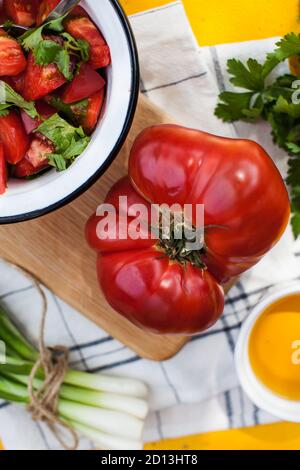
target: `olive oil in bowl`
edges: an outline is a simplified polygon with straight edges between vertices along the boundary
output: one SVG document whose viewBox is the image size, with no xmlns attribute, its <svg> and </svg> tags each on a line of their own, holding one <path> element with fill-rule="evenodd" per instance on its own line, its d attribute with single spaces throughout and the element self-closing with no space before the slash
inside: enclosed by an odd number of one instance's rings
<svg viewBox="0 0 300 470">
<path fill-rule="evenodd" d="M 280 396 L 286 399 L 300 401 L 300 294 L 295 294 L 283 298 L 276 301 L 267 307 L 256 321 L 249 338 L 249 358 L 253 371 L 259 380 L 269 389 Z"/>
</svg>

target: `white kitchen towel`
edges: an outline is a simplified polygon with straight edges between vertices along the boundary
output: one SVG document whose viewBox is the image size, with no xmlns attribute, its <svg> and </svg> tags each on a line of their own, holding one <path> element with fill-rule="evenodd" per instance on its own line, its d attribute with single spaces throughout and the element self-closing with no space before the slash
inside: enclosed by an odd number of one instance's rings
<svg viewBox="0 0 300 470">
<path fill-rule="evenodd" d="M 100 372 L 143 379 L 149 386 L 152 411 L 146 424 L 145 439 L 149 440 L 274 421 L 273 417 L 263 412 L 250 402 L 239 387 L 234 367 L 233 352 L 241 324 L 253 307 L 269 288 L 300 277 L 300 243 L 295 244 L 289 228 L 283 239 L 259 265 L 247 273 L 228 295 L 223 317 L 212 329 L 193 338 L 176 357 L 160 363 L 144 360 L 99 329 L 47 290 L 49 306 L 46 330 L 46 344 L 64 344 L 70 347 L 72 367 L 88 370 L 95 373 Z M 230 57 L 261 57 L 274 46 L 275 39 L 207 48 L 198 48 L 181 3 L 176 2 L 166 6 L 132 16 L 131 21 L 136 37 L 140 55 L 143 93 L 163 108 L 182 124 L 222 135 L 250 137 L 265 146 L 284 173 L 286 157 L 271 141 L 269 128 L 264 125 L 224 124 L 213 115 L 219 92 L 229 85 L 226 70 L 226 60 Z M 15 320 L 33 340 L 37 339 L 40 309 L 39 298 L 28 280 L 1 261 L 0 266 L 0 299 L 10 310 Z M 32 422 L 23 408 L 0 401 L 0 434 L 7 449 L 55 449 L 58 445 L 45 426 Z M 82 439 L 82 448 L 90 448 L 90 443 Z"/>
</svg>

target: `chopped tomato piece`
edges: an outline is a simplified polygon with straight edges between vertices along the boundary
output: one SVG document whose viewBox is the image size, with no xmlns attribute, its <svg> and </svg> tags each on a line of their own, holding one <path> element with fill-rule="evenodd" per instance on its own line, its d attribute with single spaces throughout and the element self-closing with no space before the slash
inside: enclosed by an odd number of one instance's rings
<svg viewBox="0 0 300 470">
<path fill-rule="evenodd" d="M 89 17 L 89 16 L 87 12 L 84 8 L 79 5 L 75 7 L 74 7 L 69 14 L 68 18 L 79 17 L 77 16 L 85 17 Z"/>
<path fill-rule="evenodd" d="M 55 108 L 54 108 L 50 105 L 44 101 L 40 100 L 35 103 L 37 111 L 41 115 L 43 119 L 47 119 L 54 115 L 57 112 Z"/>
<path fill-rule="evenodd" d="M 80 123 L 87 134 L 91 134 L 96 126 L 103 106 L 105 94 L 104 89 L 94 95 L 88 99 L 88 107 L 84 116 Z"/>
<path fill-rule="evenodd" d="M 30 147 L 24 158 L 14 167 L 13 173 L 15 177 L 20 178 L 25 178 L 36 174 L 45 169 L 49 166 L 48 161 L 47 155 L 53 152 L 53 148 L 47 139 L 41 139 L 37 137 L 32 140 Z"/>
<path fill-rule="evenodd" d="M 16 24 L 29 27 L 33 25 L 36 21 L 36 18 L 38 10 L 39 0 L 4 0 L 3 4 L 4 10 L 9 18 Z"/>
<path fill-rule="evenodd" d="M 10 111 L 7 116 L 0 117 L 0 141 L 2 142 L 4 149 L 5 157 L 8 163 L 15 164 L 19 162 L 25 155 L 30 145 L 30 141 L 27 135 L 21 118 L 16 111 Z"/>
<path fill-rule="evenodd" d="M 33 56 L 32 51 L 29 55 L 27 68 L 25 76 L 25 80 L 24 91 L 23 95 L 26 100 L 30 101 L 34 101 L 43 97 L 50 93 L 64 84 L 66 80 L 55 64 L 50 64 L 46 66 L 41 66 L 35 63 L 34 54 Z"/>
<path fill-rule="evenodd" d="M 0 22 L 1 22 L 0 24 L 4 24 L 7 20 L 7 15 L 3 8 L 3 5 L 1 5 L 0 10 Z"/>
<path fill-rule="evenodd" d="M 38 173 L 38 170 L 32 166 L 30 162 L 24 158 L 14 167 L 13 171 L 13 175 L 17 178 L 25 178 L 33 175 Z"/>
<path fill-rule="evenodd" d="M 46 18 L 51 12 L 60 2 L 60 0 L 43 0 L 40 5 L 38 10 L 37 19 L 36 21 L 38 26 L 39 25 L 42 24 Z"/>
<path fill-rule="evenodd" d="M 40 171 L 48 166 L 48 155 L 54 152 L 54 148 L 47 139 L 34 138 L 32 141 L 30 146 L 25 156 L 25 159 L 30 162 L 30 163 L 36 170 Z"/>
<path fill-rule="evenodd" d="M 4 147 L 2 143 L 0 141 L 0 195 L 5 193 L 7 186 L 7 170 L 5 157 L 4 152 Z"/>
<path fill-rule="evenodd" d="M 105 80 L 88 64 L 82 64 L 78 73 L 74 78 L 71 83 L 67 85 L 62 97 L 63 101 L 68 104 L 74 103 L 80 101 L 89 97 L 93 95 L 97 92 L 104 88 L 105 84 Z"/>
<path fill-rule="evenodd" d="M 15 76 L 7 77 L 3 77 L 3 81 L 4 81 L 10 85 L 16 92 L 22 95 L 24 90 L 24 84 L 25 76 L 25 72 L 23 72 L 20 74 Z"/>
<path fill-rule="evenodd" d="M 21 115 L 24 126 L 27 133 L 27 134 L 31 134 L 43 121 L 36 118 L 36 119 L 31 118 L 24 110 L 21 110 Z M 56 109 L 55 109 L 44 101 L 37 101 L 35 105 L 38 112 L 41 117 L 45 120 L 49 118 L 56 113 Z"/>
<path fill-rule="evenodd" d="M 96 69 L 108 66 L 111 63 L 110 50 L 103 37 L 98 29 L 91 20 L 87 17 L 74 17 L 76 18 L 67 19 L 65 23 L 66 31 L 70 34 L 77 39 L 83 39 L 87 41 L 90 45 L 90 59 L 89 63 L 92 68 Z"/>
<path fill-rule="evenodd" d="M 20 46 L 16 40 L 8 36 L 0 35 L 0 76 L 16 76 L 25 70 L 26 66 L 26 59 L 22 50 Z"/>
</svg>

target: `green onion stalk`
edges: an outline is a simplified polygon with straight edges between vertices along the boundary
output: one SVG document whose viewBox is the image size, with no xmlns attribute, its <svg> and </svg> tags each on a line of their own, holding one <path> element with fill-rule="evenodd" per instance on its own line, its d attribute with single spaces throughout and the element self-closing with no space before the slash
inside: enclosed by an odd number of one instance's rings
<svg viewBox="0 0 300 470">
<path fill-rule="evenodd" d="M 147 388 L 142 382 L 132 379 L 121 378 L 72 370 L 68 370 L 64 377 L 64 381 L 60 389 L 57 406 L 57 413 L 59 418 L 78 433 L 86 436 L 101 448 L 109 450 L 140 450 L 143 446 L 142 438 L 144 422 L 149 410 L 147 399 Z M 5 343 L 7 352 L 6 363 L 0 366 L 0 398 L 27 406 L 30 402 L 28 387 L 29 379 L 32 369 L 39 358 L 39 353 L 26 339 L 11 321 L 6 311 L 0 306 L 0 340 Z M 41 389 L 45 376 L 43 368 L 39 368 L 32 382 L 33 389 L 37 391 Z"/>
</svg>

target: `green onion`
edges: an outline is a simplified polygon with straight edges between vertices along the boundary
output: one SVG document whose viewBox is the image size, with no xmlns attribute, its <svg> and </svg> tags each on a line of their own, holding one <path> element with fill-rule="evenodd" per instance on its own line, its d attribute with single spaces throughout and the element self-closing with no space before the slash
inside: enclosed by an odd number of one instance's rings
<svg viewBox="0 0 300 470">
<path fill-rule="evenodd" d="M 146 400 L 147 392 L 146 386 L 138 380 L 132 379 L 113 377 L 105 375 L 69 370 L 66 374 L 60 390 L 57 410 L 59 417 L 74 429 L 89 438 L 102 448 L 110 450 L 133 450 L 142 448 L 142 436 L 144 421 L 147 415 L 149 408 Z M 20 332 L 11 321 L 4 309 L 0 307 L 0 340 L 4 341 L 9 355 L 6 359 L 6 364 L 0 366 L 0 398 L 13 402 L 27 404 L 29 403 L 28 383 L 30 374 L 39 354 Z M 33 388 L 38 391 L 43 383 L 44 373 L 42 367 L 37 373 L 33 381 Z"/>
<path fill-rule="evenodd" d="M 65 377 L 65 383 L 72 385 L 80 386 L 84 385 L 84 387 L 94 390 L 104 391 L 113 393 L 117 393 L 121 395 L 126 395 L 138 397 L 143 398 L 147 396 L 147 389 L 145 385 L 141 382 L 133 379 L 119 378 L 110 376 L 94 374 L 89 374 L 84 372 L 74 371 L 68 371 Z"/>
<path fill-rule="evenodd" d="M 143 422 L 140 420 L 124 413 L 109 410 L 99 409 L 61 399 L 58 404 L 58 411 L 61 416 L 75 421 L 97 430 L 113 435 L 123 437 L 130 437 L 134 440 L 141 440 L 143 429 Z"/>
<path fill-rule="evenodd" d="M 35 350 L 26 339 L 22 336 L 18 330 L 9 319 L 6 313 L 2 307 L 0 307 L 0 339 L 6 344 L 17 352 L 23 359 L 31 361 L 36 361 L 38 358 L 38 354 Z"/>
<path fill-rule="evenodd" d="M 87 437 L 102 449 L 119 450 L 142 450 L 143 446 L 141 441 L 135 441 L 130 439 L 122 438 L 106 434 L 88 427 L 82 424 L 70 420 L 66 420 L 67 423 L 73 427 L 73 429 L 81 433 Z"/>
<path fill-rule="evenodd" d="M 60 397 L 64 399 L 87 405 L 126 413 L 140 419 L 145 419 L 149 410 L 147 402 L 138 398 L 99 391 L 89 390 L 85 388 L 75 387 L 67 385 L 62 385 L 60 391 Z M 8 372 L 10 371 L 4 372 L 1 368 L 1 373 L 22 384 L 28 386 L 28 375 L 18 375 Z M 35 378 L 32 384 L 37 391 L 42 386 L 42 380 Z"/>
</svg>

